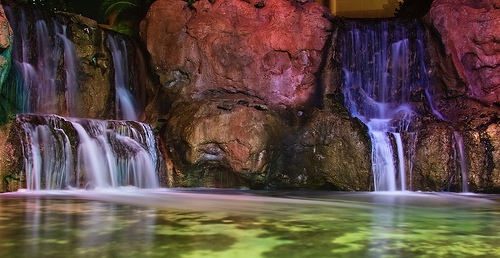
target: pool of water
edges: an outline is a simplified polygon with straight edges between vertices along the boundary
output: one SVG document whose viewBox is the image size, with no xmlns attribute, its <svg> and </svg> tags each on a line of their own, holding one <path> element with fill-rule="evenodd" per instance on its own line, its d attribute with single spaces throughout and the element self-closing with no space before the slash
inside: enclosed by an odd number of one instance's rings
<svg viewBox="0 0 500 258">
<path fill-rule="evenodd" d="M 118 190 L 17 192 L 0 195 L 0 257 L 288 257 L 398 257 L 425 256 L 429 257 L 492 256 L 500 254 L 500 196 L 490 195 L 431 193 L 362 193 L 308 192 L 302 191 L 288 192 L 202 189 L 166 189 L 144 190 L 126 188 Z"/>
</svg>

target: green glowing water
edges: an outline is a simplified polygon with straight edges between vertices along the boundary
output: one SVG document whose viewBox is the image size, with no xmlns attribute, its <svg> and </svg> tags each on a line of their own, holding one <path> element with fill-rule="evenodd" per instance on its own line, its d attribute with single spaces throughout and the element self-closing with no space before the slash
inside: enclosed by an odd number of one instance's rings
<svg viewBox="0 0 500 258">
<path fill-rule="evenodd" d="M 8 194 L 0 195 L 0 257 L 288 257 L 456 257 L 485 256 L 490 257 L 500 254 L 500 204 L 497 197 L 477 195 L 471 196 L 436 194 L 403 194 L 397 195 L 365 193 L 283 193 L 232 191 L 170 191 L 162 190 L 146 192 L 133 190 L 124 193 L 114 192 L 78 192 Z"/>
</svg>

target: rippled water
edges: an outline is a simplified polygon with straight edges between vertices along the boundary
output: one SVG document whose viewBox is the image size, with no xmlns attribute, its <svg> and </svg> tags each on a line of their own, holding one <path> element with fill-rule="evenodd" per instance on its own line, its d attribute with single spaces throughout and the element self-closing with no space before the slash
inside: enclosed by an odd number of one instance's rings
<svg viewBox="0 0 500 258">
<path fill-rule="evenodd" d="M 429 257 L 492 256 L 500 254 L 500 196 L 423 193 L 366 193 L 241 191 L 204 189 L 192 190 L 172 190 L 164 189 L 150 190 L 124 189 L 120 191 L 65 191 L 12 193 L 0 195 L 0 257 L 278 257 L 398 257 L 425 256 Z"/>
</svg>

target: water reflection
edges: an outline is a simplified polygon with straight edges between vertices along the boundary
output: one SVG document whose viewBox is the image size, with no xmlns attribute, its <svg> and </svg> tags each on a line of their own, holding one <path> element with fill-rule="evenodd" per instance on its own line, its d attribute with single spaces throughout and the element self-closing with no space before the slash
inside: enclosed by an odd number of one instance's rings
<svg viewBox="0 0 500 258">
<path fill-rule="evenodd" d="M 470 256 L 474 255 L 491 256 L 500 253 L 500 206 L 495 196 L 480 196 L 401 193 L 397 196 L 381 193 L 263 192 L 198 190 L 132 190 L 107 192 L 91 191 L 67 191 L 7 194 L 0 195 L 0 257 L 37 257 L 41 256 L 60 257 L 173 257 L 372 257 L 395 256 L 402 257 L 415 256 Z"/>
</svg>

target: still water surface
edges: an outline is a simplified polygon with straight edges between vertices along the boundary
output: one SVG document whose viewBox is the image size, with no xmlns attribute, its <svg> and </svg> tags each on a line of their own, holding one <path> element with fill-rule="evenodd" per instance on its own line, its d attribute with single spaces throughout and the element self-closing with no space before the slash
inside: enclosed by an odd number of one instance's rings
<svg viewBox="0 0 500 258">
<path fill-rule="evenodd" d="M 154 190 L 122 189 L 118 190 L 18 192 L 0 195 L 0 257 L 287 257 L 464 257 L 479 256 L 492 257 L 500 254 L 500 196 L 427 193 L 366 193 L 245 191 L 205 189 L 187 190 L 158 189 Z"/>
</svg>

